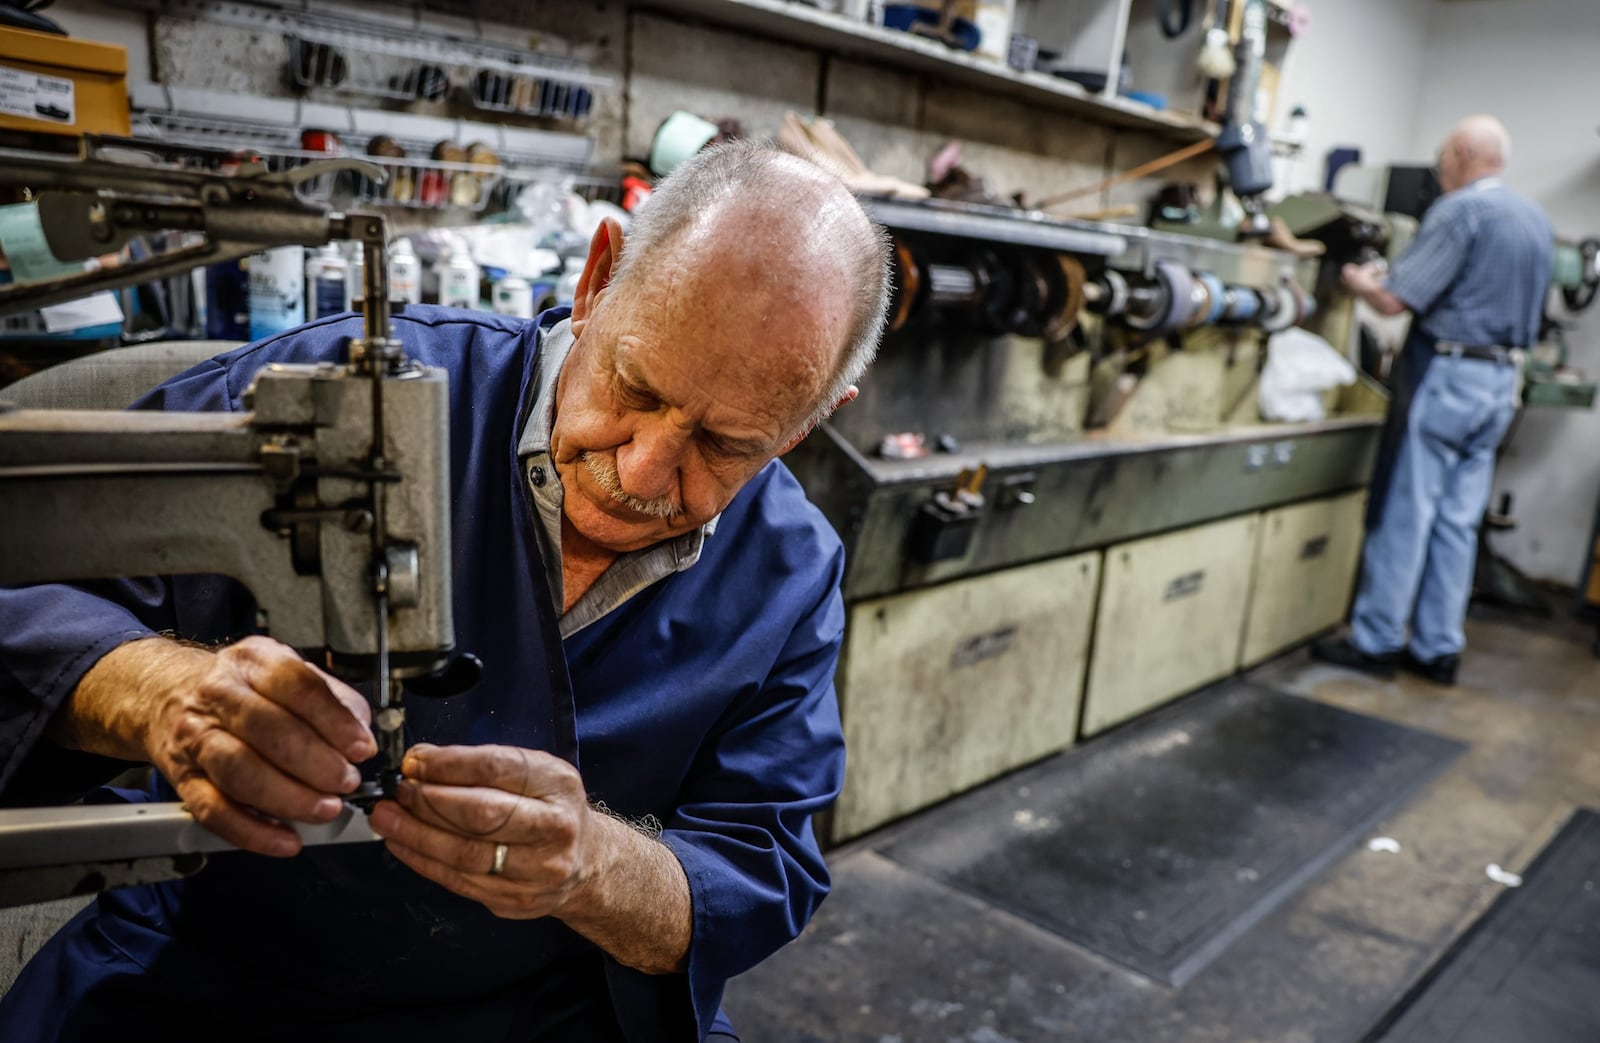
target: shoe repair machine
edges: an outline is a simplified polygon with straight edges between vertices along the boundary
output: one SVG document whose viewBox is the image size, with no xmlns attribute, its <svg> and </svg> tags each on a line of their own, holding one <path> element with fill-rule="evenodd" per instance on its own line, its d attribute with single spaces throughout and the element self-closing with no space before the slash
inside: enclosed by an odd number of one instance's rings
<svg viewBox="0 0 1600 1043">
<path fill-rule="evenodd" d="M 269 366 L 246 393 L 247 413 L 104 412 L 0 409 L 0 584 L 183 573 L 217 573 L 237 578 L 253 593 L 265 631 L 354 683 L 369 682 L 382 768 L 330 825 L 298 827 L 307 844 L 374 840 L 362 810 L 396 782 L 404 750 L 402 688 L 442 695 L 467 686 L 476 661 L 453 656 L 446 375 L 410 362 L 390 332 L 384 221 L 375 215 L 330 213 L 297 195 L 299 182 L 347 169 L 381 180 L 382 170 L 355 160 L 331 160 L 272 175 L 256 164 L 218 166 L 221 155 L 195 151 L 130 162 L 127 143 L 90 137 L 76 159 L 13 152 L 0 161 L 0 183 L 33 188 L 44 237 L 58 260 L 83 260 L 115 252 L 141 233 L 184 229 L 203 241 L 141 262 L 0 289 L 0 314 L 72 299 L 92 290 L 131 285 L 274 247 L 354 240 L 365 250 L 364 336 L 350 341 L 345 365 Z M 0 811 L 0 904 L 18 904 L 176 876 L 198 870 L 205 853 L 231 846 L 198 826 L 179 805 L 139 804 Z"/>
<path fill-rule="evenodd" d="M 1319 423 L 1261 424 L 1255 395 L 1266 337 L 1314 316 L 1317 263 L 1254 243 L 1232 243 L 973 205 L 874 200 L 868 207 L 894 235 L 896 291 L 891 327 L 857 400 L 826 422 L 785 460 L 846 542 L 846 637 L 836 684 L 853 768 L 824 832 L 836 843 L 948 797 L 1251 665 L 1342 620 L 1359 552 L 1364 491 L 1376 449 L 1384 396 L 1365 383 L 1328 394 L 1329 416 Z"/>
</svg>

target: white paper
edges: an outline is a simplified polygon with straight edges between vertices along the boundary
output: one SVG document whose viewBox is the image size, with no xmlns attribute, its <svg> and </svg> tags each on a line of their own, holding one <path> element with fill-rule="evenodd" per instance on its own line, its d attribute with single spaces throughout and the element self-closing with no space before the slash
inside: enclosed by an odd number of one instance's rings
<svg viewBox="0 0 1600 1043">
<path fill-rule="evenodd" d="M 48 333 L 58 333 L 122 322 L 124 315 L 116 294 L 111 291 L 100 291 L 82 299 L 39 309 Z"/>
<path fill-rule="evenodd" d="M 1524 879 L 1518 874 L 1505 870 L 1497 864 L 1489 864 L 1486 868 L 1486 874 L 1490 880 L 1512 888 L 1519 887 Z"/>
<path fill-rule="evenodd" d="M 51 279 L 85 270 L 83 262 L 63 262 L 57 259 L 50 249 L 35 202 L 0 206 L 0 244 L 14 281 L 24 283 Z"/>
<path fill-rule="evenodd" d="M 7 66 L 0 65 L 0 113 L 65 125 L 75 124 L 75 83 L 69 79 L 43 75 Z"/>
</svg>

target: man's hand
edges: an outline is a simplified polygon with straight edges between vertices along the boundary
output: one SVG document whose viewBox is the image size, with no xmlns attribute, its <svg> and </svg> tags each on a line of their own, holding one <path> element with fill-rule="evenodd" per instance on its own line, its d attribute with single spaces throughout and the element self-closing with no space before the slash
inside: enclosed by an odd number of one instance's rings
<svg viewBox="0 0 1600 1043">
<path fill-rule="evenodd" d="M 374 831 L 387 839 L 389 851 L 420 874 L 483 904 L 500 917 L 523 919 L 558 914 L 587 881 L 602 872 L 581 777 L 569 764 L 549 754 L 510 746 L 436 747 L 421 743 L 407 752 L 396 797 L 399 803 L 380 802 L 370 818 Z M 498 843 L 508 847 L 500 874 L 491 875 Z"/>
<path fill-rule="evenodd" d="M 1347 291 L 1363 300 L 1376 311 L 1385 316 L 1395 316 L 1407 310 L 1403 302 L 1383 286 L 1383 271 L 1377 260 L 1364 265 L 1346 264 L 1341 267 L 1341 283 Z"/>
<path fill-rule="evenodd" d="M 110 652 L 86 675 L 51 731 L 65 745 L 127 759 L 147 758 L 168 780 L 199 823 L 240 848 L 267 855 L 291 856 L 302 846 L 293 829 L 272 820 L 326 822 L 339 815 L 342 795 L 356 789 L 361 778 L 354 764 L 376 755 L 367 703 L 355 690 L 301 659 L 292 649 L 265 637 L 252 637 L 214 653 L 157 639 L 134 642 Z"/>
<path fill-rule="evenodd" d="M 590 807 L 582 780 L 572 765 L 547 753 L 508 746 L 442 747 L 420 744 L 407 752 L 396 802 L 379 802 L 370 821 L 393 855 L 420 874 L 506 918 L 557 917 L 627 965 L 653 973 L 676 971 L 685 964 L 692 927 L 687 880 L 670 849 Z M 499 872 L 494 872 L 498 846 L 506 846 Z"/>
<path fill-rule="evenodd" d="M 1379 276 L 1375 261 L 1365 265 L 1358 265 L 1351 263 L 1344 264 L 1341 269 L 1341 282 L 1348 291 L 1359 296 L 1363 296 L 1379 286 Z"/>
</svg>

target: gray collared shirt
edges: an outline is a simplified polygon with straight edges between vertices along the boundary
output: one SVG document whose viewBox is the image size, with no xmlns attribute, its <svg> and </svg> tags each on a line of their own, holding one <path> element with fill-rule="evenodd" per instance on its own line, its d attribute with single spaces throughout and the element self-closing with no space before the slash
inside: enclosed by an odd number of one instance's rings
<svg viewBox="0 0 1600 1043">
<path fill-rule="evenodd" d="M 557 380 L 574 343 L 570 320 L 563 320 L 543 333 L 532 375 L 536 398 L 518 442 L 518 454 L 536 510 L 538 535 L 548 583 L 560 621 L 559 628 L 563 640 L 600 619 L 660 579 L 689 568 L 699 560 L 705 539 L 715 531 L 717 518 L 698 528 L 645 548 L 620 554 L 568 613 L 561 614 L 564 598 L 561 546 L 563 488 L 550 452 L 555 413 Z"/>
</svg>

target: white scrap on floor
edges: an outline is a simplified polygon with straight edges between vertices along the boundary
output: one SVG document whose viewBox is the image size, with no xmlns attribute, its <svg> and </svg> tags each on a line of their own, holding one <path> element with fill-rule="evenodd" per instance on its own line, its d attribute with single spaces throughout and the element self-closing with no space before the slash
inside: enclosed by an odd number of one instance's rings
<svg viewBox="0 0 1600 1043">
<path fill-rule="evenodd" d="M 1370 839 L 1367 845 L 1368 850 L 1374 852 L 1400 853 L 1402 849 L 1400 843 L 1392 837 L 1383 836 Z"/>
<path fill-rule="evenodd" d="M 1519 887 L 1523 881 L 1521 875 L 1505 870 L 1497 864 L 1490 863 L 1486 868 L 1486 875 L 1493 881 L 1509 887 Z"/>
</svg>

